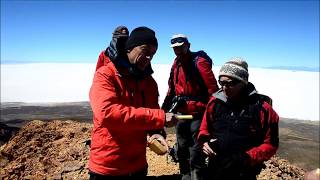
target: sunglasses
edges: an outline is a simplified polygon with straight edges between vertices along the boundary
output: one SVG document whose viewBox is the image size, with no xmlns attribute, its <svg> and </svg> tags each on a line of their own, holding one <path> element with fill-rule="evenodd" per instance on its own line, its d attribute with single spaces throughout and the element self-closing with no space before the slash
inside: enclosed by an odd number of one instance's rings
<svg viewBox="0 0 320 180">
<path fill-rule="evenodd" d="M 220 80 L 218 81 L 221 86 L 224 87 L 222 86 L 230 87 L 234 86 L 240 82 L 241 81 L 237 80 L 223 81 Z"/>
<path fill-rule="evenodd" d="M 182 37 L 178 37 L 178 38 L 171 39 L 171 44 L 180 43 L 187 42 L 187 40 L 186 39 Z"/>
</svg>

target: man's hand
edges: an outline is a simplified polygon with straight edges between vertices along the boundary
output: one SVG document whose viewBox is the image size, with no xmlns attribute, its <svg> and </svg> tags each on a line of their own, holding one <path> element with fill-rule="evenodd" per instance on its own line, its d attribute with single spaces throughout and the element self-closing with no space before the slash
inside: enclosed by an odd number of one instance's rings
<svg viewBox="0 0 320 180">
<path fill-rule="evenodd" d="M 165 126 L 167 127 L 171 127 L 176 125 L 178 120 L 176 119 L 178 118 L 176 118 L 174 113 L 166 113 L 165 116 Z"/>
<path fill-rule="evenodd" d="M 169 146 L 167 142 L 162 135 L 158 134 L 153 134 L 152 136 L 148 138 L 148 147 L 150 143 L 154 140 L 156 140 L 160 142 L 162 146 L 163 145 L 165 148 L 167 153 L 169 149 Z"/>
<path fill-rule="evenodd" d="M 215 156 L 216 154 L 216 152 L 211 148 L 209 144 L 213 144 L 216 140 L 217 142 L 217 139 L 210 139 L 210 140 L 209 142 L 205 142 L 203 145 L 203 148 L 202 149 L 205 154 L 209 156 Z"/>
</svg>

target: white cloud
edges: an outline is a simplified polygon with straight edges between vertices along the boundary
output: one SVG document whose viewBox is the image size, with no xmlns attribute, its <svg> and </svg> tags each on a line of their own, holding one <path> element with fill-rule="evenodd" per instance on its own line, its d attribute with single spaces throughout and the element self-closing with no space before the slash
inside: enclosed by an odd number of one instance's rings
<svg viewBox="0 0 320 180">
<path fill-rule="evenodd" d="M 44 63 L 42 64 L 1 64 L 1 102 L 65 102 L 88 101 L 88 95 L 95 69 L 95 64 L 50 64 Z M 281 117 L 292 118 L 307 120 L 319 120 L 319 72 L 294 71 L 284 70 L 278 70 L 254 68 L 249 68 L 249 79 L 256 87 L 259 92 L 270 96 L 273 100 L 275 109 Z M 153 76 L 158 83 L 160 95 L 159 102 L 161 106 L 168 87 L 167 81 L 168 81 L 171 65 L 153 65 L 154 72 Z M 214 66 L 213 71 L 217 79 L 220 67 Z"/>
<path fill-rule="evenodd" d="M 88 101 L 88 94 L 95 68 L 95 64 L 52 64 L 43 63 L 39 64 L 27 64 L 5 65 L 1 64 L 1 102 L 61 102 L 84 101 Z"/>
</svg>

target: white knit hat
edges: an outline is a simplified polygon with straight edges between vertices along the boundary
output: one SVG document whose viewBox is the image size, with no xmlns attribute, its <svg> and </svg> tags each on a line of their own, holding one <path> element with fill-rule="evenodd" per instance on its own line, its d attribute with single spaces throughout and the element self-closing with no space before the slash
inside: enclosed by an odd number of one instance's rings
<svg viewBox="0 0 320 180">
<path fill-rule="evenodd" d="M 233 58 L 232 58 L 223 65 L 220 70 L 219 75 L 219 79 L 221 75 L 222 76 L 226 76 L 234 78 L 239 80 L 245 83 L 246 85 L 248 82 L 248 76 L 249 78 L 248 69 L 248 65 L 246 61 L 243 58 L 237 57 Z"/>
</svg>

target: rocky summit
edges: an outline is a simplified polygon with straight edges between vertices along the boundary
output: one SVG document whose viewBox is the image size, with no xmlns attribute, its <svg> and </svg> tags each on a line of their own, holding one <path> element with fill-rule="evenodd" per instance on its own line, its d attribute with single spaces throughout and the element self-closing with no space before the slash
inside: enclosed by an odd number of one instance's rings
<svg viewBox="0 0 320 180">
<path fill-rule="evenodd" d="M 62 120 L 45 121 L 35 120 L 26 124 L 18 131 L 5 143 L 0 148 L 0 175 L 1 179 L 89 179 L 88 172 L 89 146 L 87 145 L 93 125 L 90 123 L 84 123 L 68 120 Z M 303 179 L 305 173 L 304 169 L 291 164 L 286 160 L 276 157 L 272 157 L 269 161 L 265 162 L 266 167 L 257 177 L 257 179 Z M 179 173 L 178 164 L 173 162 L 168 155 L 160 156 L 151 151 L 147 147 L 147 157 L 149 166 L 148 173 L 148 177 L 158 179 L 179 179 Z M 172 146 L 175 141 L 175 134 L 168 134 L 168 143 Z"/>
</svg>

